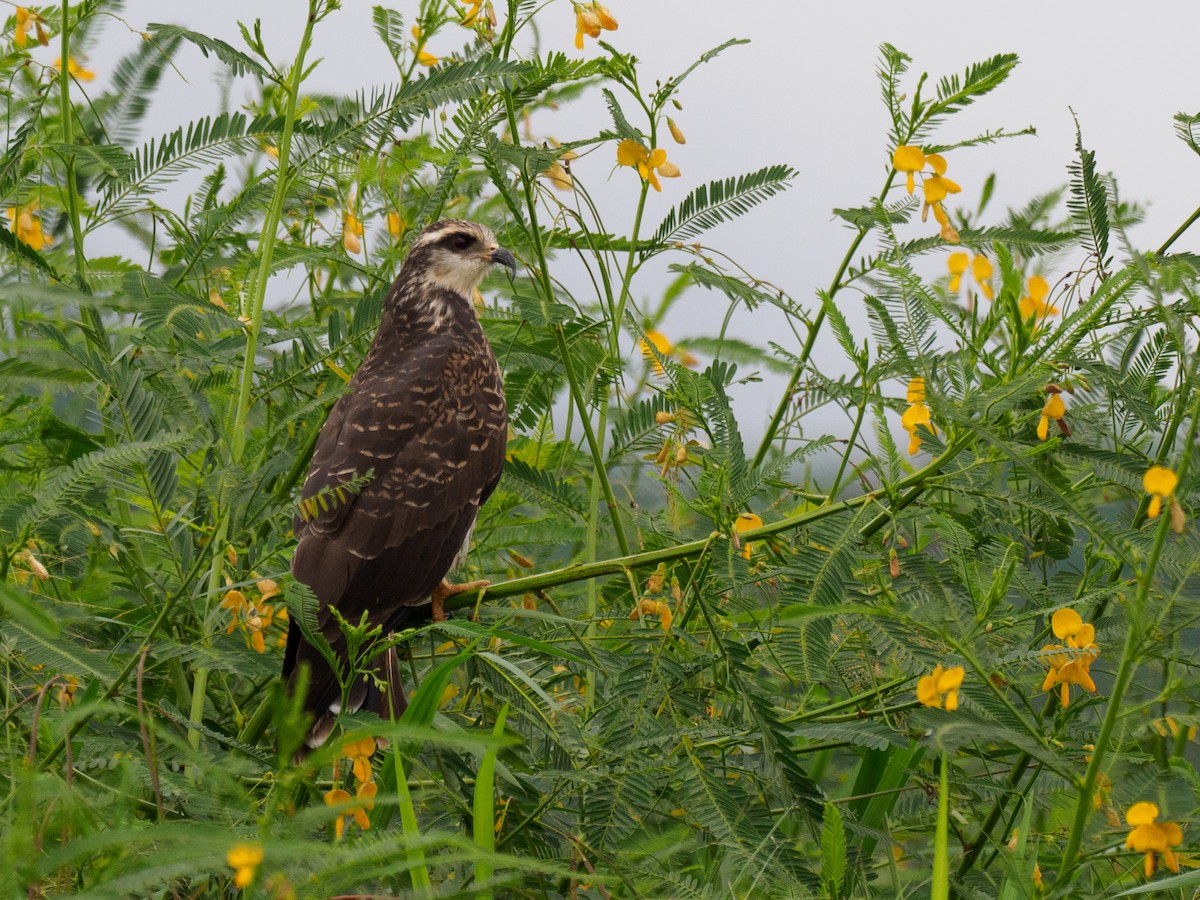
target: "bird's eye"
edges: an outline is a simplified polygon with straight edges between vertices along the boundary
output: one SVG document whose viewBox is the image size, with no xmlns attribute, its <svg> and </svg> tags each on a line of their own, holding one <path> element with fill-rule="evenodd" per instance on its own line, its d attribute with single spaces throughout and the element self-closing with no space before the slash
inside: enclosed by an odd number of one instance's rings
<svg viewBox="0 0 1200 900">
<path fill-rule="evenodd" d="M 452 237 L 451 245 L 454 250 L 460 252 L 467 250 L 471 246 L 473 239 L 467 235 L 460 234 Z"/>
</svg>

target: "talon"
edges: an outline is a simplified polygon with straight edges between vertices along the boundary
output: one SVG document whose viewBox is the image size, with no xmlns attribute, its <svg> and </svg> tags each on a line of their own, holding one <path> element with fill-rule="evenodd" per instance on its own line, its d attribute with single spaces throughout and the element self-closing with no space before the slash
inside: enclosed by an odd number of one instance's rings
<svg viewBox="0 0 1200 900">
<path fill-rule="evenodd" d="M 444 600 L 457 594 L 475 591 L 491 586 L 489 580 L 479 580 L 458 584 L 453 584 L 443 578 L 441 582 L 434 590 L 431 596 L 431 610 L 433 622 L 441 622 L 446 620 L 446 615 L 444 609 Z"/>
</svg>

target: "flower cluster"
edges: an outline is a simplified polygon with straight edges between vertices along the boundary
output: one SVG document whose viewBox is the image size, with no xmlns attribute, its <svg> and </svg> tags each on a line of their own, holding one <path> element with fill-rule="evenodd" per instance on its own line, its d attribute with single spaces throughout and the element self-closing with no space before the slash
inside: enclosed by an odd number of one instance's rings
<svg viewBox="0 0 1200 900">
<path fill-rule="evenodd" d="M 1100 651 L 1095 641 L 1095 628 L 1090 624 L 1085 624 L 1079 614 L 1070 608 L 1061 608 L 1052 615 L 1051 625 L 1053 633 L 1067 644 L 1048 644 L 1041 649 L 1050 663 L 1050 668 L 1042 686 L 1042 691 L 1050 691 L 1057 685 L 1061 685 L 1061 703 L 1064 708 L 1069 704 L 1069 688 L 1072 683 L 1094 694 L 1096 687 L 1090 675 L 1090 667 Z"/>
<path fill-rule="evenodd" d="M 994 272 L 993 266 L 987 258 L 979 254 L 974 255 L 973 259 L 969 257 L 967 253 L 959 251 L 950 254 L 947 263 L 950 274 L 949 291 L 956 294 L 960 291 L 965 273 L 969 265 L 972 277 L 982 294 L 990 301 L 994 299 L 994 292 L 991 282 Z"/>
<path fill-rule="evenodd" d="M 33 23 L 38 43 L 43 46 L 49 46 L 49 35 L 44 27 L 45 21 L 37 12 L 18 5 L 15 16 L 16 20 L 14 32 L 14 44 L 18 47 L 24 47 L 28 42 L 27 34 L 30 22 Z"/>
<path fill-rule="evenodd" d="M 1050 384 L 1045 387 L 1047 398 L 1040 416 L 1037 431 L 1038 438 L 1043 441 L 1047 440 L 1049 431 L 1049 424 L 1051 420 L 1055 421 L 1062 435 L 1067 438 L 1071 435 L 1071 431 L 1065 420 L 1066 407 L 1062 395 L 1062 390 L 1058 385 Z"/>
<path fill-rule="evenodd" d="M 280 595 L 280 590 L 276 582 L 270 579 L 258 579 L 255 585 L 259 597 L 252 604 L 241 590 L 230 589 L 222 600 L 220 606 L 230 611 L 230 621 L 226 630 L 227 635 L 240 628 L 246 635 L 251 647 L 259 653 L 265 652 L 266 646 L 265 634 L 272 625 L 278 625 L 281 632 L 275 640 L 275 647 L 285 647 L 289 618 L 287 607 L 281 604 L 276 605 L 266 602 Z"/>
<path fill-rule="evenodd" d="M 922 426 L 932 434 L 937 434 L 937 430 L 932 424 L 929 410 L 925 403 L 926 394 L 924 378 L 915 376 L 910 382 L 907 390 L 906 399 L 910 405 L 902 415 L 902 427 L 911 435 L 908 450 L 909 455 L 914 455 L 920 450 L 921 440 L 918 429 Z"/>
<path fill-rule="evenodd" d="M 1152 877 L 1156 870 L 1159 859 L 1170 871 L 1178 873 L 1180 869 L 1178 858 L 1172 848 L 1180 845 L 1183 840 L 1182 830 L 1176 822 L 1156 822 L 1161 812 L 1155 803 L 1142 801 L 1134 804 L 1126 811 L 1126 822 L 1132 828 L 1125 841 L 1125 848 L 1145 854 L 1144 869 L 1147 878 Z"/>
<path fill-rule="evenodd" d="M 943 708 L 948 711 L 956 711 L 958 704 L 958 692 L 964 680 L 965 672 L 963 666 L 947 667 L 937 665 L 930 674 L 919 679 L 916 691 L 918 700 L 922 705 L 933 708 Z"/>
<path fill-rule="evenodd" d="M 665 478 L 672 469 L 677 477 L 679 467 L 687 464 L 689 457 L 689 448 L 697 444 L 697 440 L 688 437 L 694 426 L 692 418 L 686 409 L 680 409 L 674 412 L 660 411 L 655 414 L 656 425 L 671 427 L 663 429 L 668 432 L 659 451 L 655 454 L 649 454 L 643 458 L 648 460 L 652 459 L 660 469 L 660 476 Z"/>
<path fill-rule="evenodd" d="M 921 173 L 924 198 L 922 209 L 922 222 L 927 221 L 928 213 L 932 209 L 935 219 L 940 226 L 942 238 L 950 243 L 958 243 L 960 239 L 957 231 L 950 225 L 948 216 L 942 205 L 948 195 L 958 193 L 962 190 L 958 184 L 944 177 L 947 167 L 945 158 L 935 153 L 926 154 L 919 146 L 901 145 L 894 152 L 892 162 L 895 169 L 906 174 L 906 187 L 909 194 L 913 194 L 915 189 L 915 176 Z M 925 172 L 927 166 L 932 174 Z"/>
<path fill-rule="evenodd" d="M 346 741 L 342 748 L 343 757 L 351 760 L 351 771 L 357 786 L 354 798 L 343 788 L 333 788 L 323 796 L 327 806 L 340 809 L 335 822 L 335 837 L 340 840 L 344 834 L 346 818 L 351 818 L 363 830 L 369 830 L 371 822 L 367 812 L 373 809 L 378 786 L 374 779 L 370 760 L 377 747 L 375 738 L 368 737 L 353 741 Z M 339 777 L 335 766 L 335 783 Z"/>
<path fill-rule="evenodd" d="M 585 34 L 593 39 L 598 38 L 602 30 L 616 31 L 619 27 L 617 22 L 608 9 L 595 0 L 590 3 L 575 3 L 574 8 L 576 19 L 576 29 L 574 41 L 574 46 L 579 50 L 583 50 Z"/>
<path fill-rule="evenodd" d="M 227 864 L 235 870 L 234 885 L 239 889 L 247 887 L 252 883 L 257 868 L 263 860 L 264 852 L 260 843 L 237 843 L 227 852 Z"/>
<path fill-rule="evenodd" d="M 668 161 L 665 149 L 659 148 L 649 150 L 637 141 L 632 139 L 624 139 L 617 144 L 617 162 L 619 166 L 636 168 L 643 181 L 648 183 L 657 191 L 662 192 L 658 176 L 670 178 L 679 177 L 681 173 L 678 167 Z"/>
</svg>

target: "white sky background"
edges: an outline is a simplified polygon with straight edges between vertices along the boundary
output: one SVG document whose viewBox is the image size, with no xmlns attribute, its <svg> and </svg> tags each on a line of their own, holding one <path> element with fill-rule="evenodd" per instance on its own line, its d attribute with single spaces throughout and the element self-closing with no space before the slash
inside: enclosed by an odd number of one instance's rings
<svg viewBox="0 0 1200 900">
<path fill-rule="evenodd" d="M 886 41 L 913 57 L 910 77 L 929 70 L 932 81 L 999 52 L 1017 52 L 1022 61 L 1008 83 L 944 125 L 937 142 L 951 143 L 988 129 L 1036 127 L 1038 135 L 948 154 L 949 176 L 964 188 L 956 200 L 972 208 L 988 173 L 999 175 L 989 217 L 1065 182 L 1075 140 L 1072 107 L 1101 170 L 1115 172 L 1123 199 L 1149 202 L 1148 218 L 1133 237 L 1144 250 L 1158 246 L 1200 203 L 1200 159 L 1173 135 L 1172 114 L 1200 110 L 1194 36 L 1200 32 L 1200 6 L 1192 2 L 1011 2 L 918 8 L 889 2 L 806 3 L 777 0 L 609 0 L 620 29 L 603 37 L 640 58 L 644 86 L 682 71 L 703 52 L 734 36 L 751 39 L 692 73 L 679 96 L 685 108 L 673 116 L 687 135 L 686 147 L 661 139 L 683 174 L 650 196 L 645 221 L 653 228 L 671 206 L 700 184 L 778 163 L 790 164 L 802 173 L 792 189 L 704 239 L 801 302 L 812 303 L 815 289 L 827 286 L 853 234 L 829 210 L 865 204 L 882 183 L 888 167 L 887 122 L 875 73 L 879 43 Z M 128 0 L 121 15 L 136 29 L 150 22 L 172 22 L 241 45 L 235 21 L 261 18 L 268 47 L 281 62 L 293 59 L 307 5 L 303 0 L 265 2 Z M 395 70 L 371 26 L 372 1 L 344 0 L 344 7 L 319 25 L 310 59 L 324 59 L 306 86 L 313 91 L 344 93 L 391 80 Z M 219 109 L 214 63 L 187 46 L 175 58 L 185 79 L 168 72 L 150 112 L 146 133 L 159 134 Z M 632 223 L 638 181 L 629 169 L 611 172 L 616 149 L 577 161 L 575 171 L 601 201 L 608 226 L 619 234 Z M 610 125 L 598 91 L 591 98 L 535 120 L 535 130 L 563 141 L 586 137 Z M 715 332 L 726 301 L 698 287 L 679 302 L 664 328 L 675 339 Z M 745 432 L 759 435 L 783 384 L 774 378 L 736 398 Z M 570 4 L 562 0 L 540 13 L 542 47 L 573 53 L 574 19 Z M 752 316 L 743 311 L 732 333 L 761 343 L 772 339 L 798 350 L 777 312 L 765 307 Z M 141 39 L 114 21 L 88 60 L 100 78 Z M 466 33 L 453 29 L 428 45 L 437 55 L 458 49 Z M 840 371 L 840 353 L 832 340 L 819 342 L 816 362 Z M 857 297 L 847 291 L 839 300 L 852 321 L 863 322 Z M 1200 250 L 1200 224 L 1172 249 Z M 932 220 L 903 229 L 905 238 L 937 233 Z M 413 21 L 416 0 L 383 0 Z M 642 300 L 665 284 L 647 279 L 634 297 Z M 589 38 L 584 54 L 600 53 Z"/>
</svg>

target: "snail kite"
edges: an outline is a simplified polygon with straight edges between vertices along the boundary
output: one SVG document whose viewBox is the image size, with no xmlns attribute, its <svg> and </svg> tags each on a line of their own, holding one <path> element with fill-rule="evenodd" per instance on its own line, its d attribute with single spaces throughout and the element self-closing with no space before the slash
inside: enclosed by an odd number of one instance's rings
<svg viewBox="0 0 1200 900">
<path fill-rule="evenodd" d="M 298 543 L 290 569 L 319 599 L 319 629 L 345 666 L 346 644 L 331 607 L 353 625 L 366 613 L 368 622 L 387 634 L 442 615 L 441 602 L 451 594 L 486 584 L 450 585 L 444 578 L 464 557 L 479 510 L 499 481 L 505 455 L 507 416 L 501 373 L 475 314 L 471 297 L 484 275 L 498 262 L 515 272 L 515 260 L 486 227 L 467 221 L 446 219 L 427 228 L 417 238 L 385 300 L 381 324 L 364 361 L 333 408 L 318 437 L 295 522 Z M 311 672 L 304 707 L 315 719 L 306 743 L 312 749 L 325 741 L 341 708 L 341 688 L 325 659 L 293 625 L 289 632 L 283 672 L 293 688 L 301 665 Z M 401 713 L 406 705 L 395 648 L 369 663 L 387 691 L 378 690 L 372 678 L 360 678 L 349 691 L 350 710 L 368 707 L 385 717 Z"/>
</svg>

